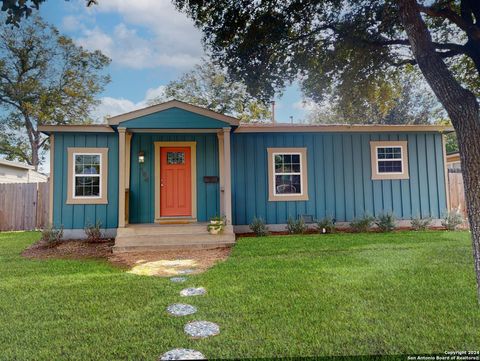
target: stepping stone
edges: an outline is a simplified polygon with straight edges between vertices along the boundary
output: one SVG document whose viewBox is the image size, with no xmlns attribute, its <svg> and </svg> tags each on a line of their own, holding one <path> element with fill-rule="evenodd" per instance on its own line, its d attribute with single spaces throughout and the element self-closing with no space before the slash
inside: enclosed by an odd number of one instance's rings
<svg viewBox="0 0 480 361">
<path fill-rule="evenodd" d="M 170 278 L 171 281 L 175 283 L 182 283 L 186 281 L 188 279 L 185 277 L 174 277 Z"/>
<path fill-rule="evenodd" d="M 161 356 L 160 360 L 204 360 L 206 359 L 204 355 L 198 351 L 190 349 L 176 348 L 165 353 Z"/>
<path fill-rule="evenodd" d="M 191 269 L 183 269 L 185 270 L 180 270 L 176 273 L 184 275 L 189 274 L 191 274 L 195 272 L 195 270 Z"/>
<path fill-rule="evenodd" d="M 185 297 L 188 296 L 195 296 L 202 295 L 206 294 L 206 290 L 204 287 L 201 287 L 197 288 L 189 288 L 183 289 L 180 293 L 180 295 Z"/>
<path fill-rule="evenodd" d="M 220 329 L 218 325 L 212 322 L 206 321 L 194 321 L 186 324 L 184 328 L 185 333 L 194 338 L 204 338 L 217 335 L 220 333 Z"/>
<path fill-rule="evenodd" d="M 197 312 L 197 308 L 193 306 L 186 304 L 173 304 L 167 307 L 167 312 L 175 316 L 184 316 L 196 313 Z"/>
</svg>

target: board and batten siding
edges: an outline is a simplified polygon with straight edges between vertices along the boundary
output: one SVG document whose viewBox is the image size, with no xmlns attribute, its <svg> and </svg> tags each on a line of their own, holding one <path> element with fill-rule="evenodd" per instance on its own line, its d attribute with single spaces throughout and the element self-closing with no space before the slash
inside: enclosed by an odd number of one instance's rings
<svg viewBox="0 0 480 361">
<path fill-rule="evenodd" d="M 441 218 L 447 208 L 442 138 L 441 133 L 425 133 L 248 133 L 234 134 L 232 141 L 232 180 L 233 224 L 238 225 L 248 225 L 254 217 L 262 217 L 267 224 L 285 224 L 289 217 L 295 218 L 301 215 L 312 215 L 316 220 L 328 216 L 335 218 L 339 222 L 347 222 L 367 214 L 376 216 L 384 212 L 393 212 L 398 219 L 410 219 L 417 216 L 437 218 Z M 272 147 L 307 147 L 308 183 L 308 201 L 268 201 L 267 148 Z M 408 141 L 409 171 L 410 178 L 405 180 L 372 180 L 370 141 L 404 141 Z"/>
<path fill-rule="evenodd" d="M 218 183 L 204 183 L 204 176 L 219 176 L 218 149 L 218 141 L 216 133 L 181 134 L 133 133 L 131 144 L 131 162 L 129 212 L 130 223 L 153 223 L 155 218 L 155 185 L 154 142 L 195 141 L 196 145 L 197 207 L 197 221 L 206 222 L 211 218 L 219 215 L 220 197 Z M 145 160 L 143 164 L 138 163 L 138 154 L 140 150 L 144 152 Z"/>
<path fill-rule="evenodd" d="M 112 229 L 118 227 L 118 135 L 115 133 L 55 133 L 54 162 L 53 209 L 53 225 L 56 227 L 62 227 L 66 229 L 83 229 L 88 226 L 100 222 L 102 228 Z M 68 162 L 68 156 L 67 151 L 69 147 L 93 147 L 108 148 L 108 204 L 93 204 L 89 205 L 77 204 L 66 204 L 67 196 Z"/>
</svg>

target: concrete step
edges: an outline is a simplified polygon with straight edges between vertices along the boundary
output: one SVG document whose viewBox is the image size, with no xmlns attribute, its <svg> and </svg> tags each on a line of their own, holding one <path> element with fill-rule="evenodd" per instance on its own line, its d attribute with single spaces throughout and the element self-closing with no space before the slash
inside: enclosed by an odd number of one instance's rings
<svg viewBox="0 0 480 361">
<path fill-rule="evenodd" d="M 117 235 L 115 242 L 115 246 L 136 246 L 165 245 L 199 244 L 204 243 L 214 243 L 235 242 L 235 234 L 226 234 L 212 235 L 208 234 L 172 234 L 150 235 L 135 235 L 129 236 L 121 235 Z"/>
<path fill-rule="evenodd" d="M 166 244 L 147 245 L 139 246 L 135 245 L 125 246 L 119 246 L 115 245 L 113 248 L 113 253 L 132 252 L 147 252 L 151 251 L 174 250 L 188 250 L 192 249 L 196 250 L 203 249 L 214 249 L 219 248 L 230 247 L 234 245 L 234 242 L 221 242 L 207 243 L 196 243 L 190 244 L 190 243 L 170 245 Z"/>
<path fill-rule="evenodd" d="M 117 236 L 134 236 L 132 235 L 143 236 L 155 235 L 170 234 L 168 235 L 176 234 L 180 235 L 185 234 L 209 234 L 207 228 L 207 223 L 196 223 L 192 224 L 169 224 L 139 225 L 129 225 L 123 228 L 119 228 L 117 231 Z"/>
</svg>

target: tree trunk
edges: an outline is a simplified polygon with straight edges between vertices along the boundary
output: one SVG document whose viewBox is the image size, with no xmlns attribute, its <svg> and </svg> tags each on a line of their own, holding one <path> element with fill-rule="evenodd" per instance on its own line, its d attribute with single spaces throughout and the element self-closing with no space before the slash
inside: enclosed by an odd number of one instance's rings
<svg viewBox="0 0 480 361">
<path fill-rule="evenodd" d="M 478 301 L 480 302 L 480 119 L 479 106 L 474 94 L 461 86 L 435 51 L 429 31 L 420 15 L 416 0 L 398 0 L 399 6 L 399 16 L 411 44 L 412 51 L 422 72 L 433 91 L 446 110 L 457 133 L 462 164 L 468 216 L 472 235 L 473 251 L 476 276 Z"/>
</svg>

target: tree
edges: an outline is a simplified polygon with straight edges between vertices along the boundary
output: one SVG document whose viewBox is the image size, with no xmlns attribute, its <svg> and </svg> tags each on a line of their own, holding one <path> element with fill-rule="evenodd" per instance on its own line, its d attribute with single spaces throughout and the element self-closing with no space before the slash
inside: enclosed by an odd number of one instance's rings
<svg viewBox="0 0 480 361">
<path fill-rule="evenodd" d="M 372 84 L 359 95 L 353 94 L 349 97 L 342 97 L 333 90 L 328 94 L 324 96 L 324 100 L 319 104 L 310 103 L 311 110 L 306 119 L 311 123 L 356 124 L 360 123 L 367 124 L 429 124 L 443 122 L 447 115 L 431 90 L 416 69 L 410 69 L 406 72 L 397 74 L 388 81 L 383 81 L 379 84 Z"/>
<path fill-rule="evenodd" d="M 464 175 L 468 213 L 472 235 L 478 295 L 480 301 L 480 196 L 480 126 L 478 97 L 480 88 L 480 2 L 476 0 L 377 0 L 366 1 L 346 0 L 289 0 L 279 1 L 265 0 L 225 1 L 173 0 L 177 7 L 191 16 L 204 33 L 204 41 L 216 61 L 227 68 L 230 76 L 235 80 L 244 81 L 250 93 L 267 100 L 272 98 L 276 90 L 281 89 L 288 83 L 301 78 L 304 94 L 317 101 L 321 101 L 328 88 L 335 87 L 343 99 L 353 94 L 358 95 L 370 84 L 380 83 L 407 65 L 417 66 L 449 116 L 457 133 Z"/>
<path fill-rule="evenodd" d="M 111 61 L 99 51 L 89 52 L 75 45 L 72 40 L 60 34 L 58 30 L 42 21 L 38 16 L 24 21 L 18 29 L 5 24 L 1 27 L 0 40 L 0 105 L 4 110 L 0 123 L 0 152 L 6 155 L 8 159 L 18 159 L 32 165 L 37 169 L 42 160 L 42 151 L 48 147 L 47 140 L 38 130 L 38 125 L 61 124 L 75 124 L 88 121 L 89 114 L 97 102 L 95 98 L 109 81 L 109 76 L 102 72 Z"/>
<path fill-rule="evenodd" d="M 268 107 L 254 98 L 246 91 L 246 87 L 242 83 L 230 81 L 225 71 L 213 63 L 204 60 L 201 64 L 196 66 L 193 70 L 182 75 L 179 80 L 171 81 L 166 87 L 164 96 L 151 100 L 149 104 L 156 104 L 164 101 L 168 99 L 175 99 L 179 100 L 207 108 L 223 114 L 229 114 L 237 117 L 244 122 L 263 120 L 270 118 L 270 112 Z"/>
</svg>

